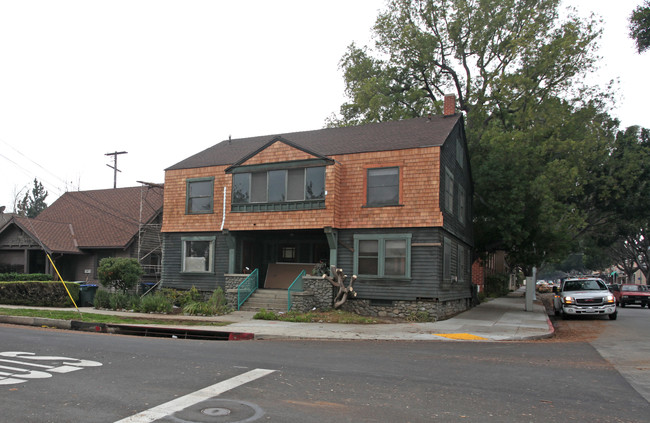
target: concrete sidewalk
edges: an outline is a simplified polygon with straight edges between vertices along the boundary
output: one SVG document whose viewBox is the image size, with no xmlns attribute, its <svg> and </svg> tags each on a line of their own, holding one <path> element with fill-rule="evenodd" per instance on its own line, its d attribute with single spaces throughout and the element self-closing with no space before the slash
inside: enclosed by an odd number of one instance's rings
<svg viewBox="0 0 650 423">
<path fill-rule="evenodd" d="M 554 329 L 542 304 L 535 301 L 532 311 L 525 311 L 525 299 L 521 290 L 507 296 L 489 300 L 448 320 L 426 323 L 349 324 L 317 323 L 299 323 L 259 320 L 253 319 L 254 313 L 237 311 L 227 315 L 214 317 L 194 316 L 183 316 L 183 319 L 210 322 L 229 322 L 228 326 L 185 326 L 169 325 L 167 328 L 254 334 L 254 339 L 321 339 L 344 340 L 393 340 L 412 341 L 435 340 L 496 341 L 515 341 L 541 339 L 553 336 Z M 53 322 L 49 319 L 22 318 L 10 316 L 0 316 L 0 323 L 25 324 L 70 328 L 69 322 Z M 178 316 L 155 315 L 105 310 L 98 310 L 89 307 L 79 309 L 83 313 L 110 314 L 115 315 L 177 319 Z M 5 308 L 26 308 L 21 306 L 1 306 Z"/>
</svg>

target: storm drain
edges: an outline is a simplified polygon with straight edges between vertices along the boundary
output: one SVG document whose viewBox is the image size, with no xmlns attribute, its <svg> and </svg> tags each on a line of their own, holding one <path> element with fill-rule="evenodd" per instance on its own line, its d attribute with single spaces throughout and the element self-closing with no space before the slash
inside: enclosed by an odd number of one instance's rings
<svg viewBox="0 0 650 423">
<path fill-rule="evenodd" d="M 148 326 L 94 323 L 71 321 L 71 329 L 75 330 L 118 334 L 122 335 L 150 337 L 181 339 L 223 341 L 244 340 L 250 340 L 254 339 L 254 334 L 250 333 L 183 328 Z"/>
</svg>

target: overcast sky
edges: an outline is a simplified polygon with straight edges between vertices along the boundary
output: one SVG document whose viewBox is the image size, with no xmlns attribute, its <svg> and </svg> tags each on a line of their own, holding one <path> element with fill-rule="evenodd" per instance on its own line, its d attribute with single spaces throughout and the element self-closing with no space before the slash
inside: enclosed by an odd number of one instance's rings
<svg viewBox="0 0 650 423">
<path fill-rule="evenodd" d="M 113 188 L 112 158 L 104 154 L 119 151 L 129 152 L 118 156 L 117 187 L 138 186 L 137 181 L 164 182 L 164 169 L 225 139 L 317 129 L 345 101 L 343 80 L 338 64 L 349 43 L 370 44 L 371 27 L 384 0 L 343 0 L 313 1 L 298 0 L 198 1 L 132 0 L 122 1 L 0 0 L 0 205 L 11 211 L 17 194 L 24 195 L 37 177 L 49 192 L 48 205 L 67 190 Z M 625 126 L 636 124 L 650 128 L 650 114 L 646 105 L 650 92 L 647 75 L 650 69 L 650 52 L 638 56 L 628 35 L 627 18 L 641 0 L 564 0 L 584 14 L 594 11 L 604 19 L 605 30 L 601 45 L 601 71 L 593 77 L 602 82 L 619 79 L 619 98 L 612 113 Z"/>
</svg>

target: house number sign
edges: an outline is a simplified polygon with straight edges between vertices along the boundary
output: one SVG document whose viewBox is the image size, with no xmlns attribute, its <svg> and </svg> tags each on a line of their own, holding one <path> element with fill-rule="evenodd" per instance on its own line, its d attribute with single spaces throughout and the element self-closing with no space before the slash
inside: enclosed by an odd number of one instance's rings
<svg viewBox="0 0 650 423">
<path fill-rule="evenodd" d="M 99 362 L 88 360 L 56 356 L 40 356 L 30 352 L 0 352 L 0 385 L 6 385 L 23 383 L 33 379 L 42 379 L 49 378 L 56 374 L 68 373 L 88 367 L 92 367 L 103 366 Z"/>
</svg>

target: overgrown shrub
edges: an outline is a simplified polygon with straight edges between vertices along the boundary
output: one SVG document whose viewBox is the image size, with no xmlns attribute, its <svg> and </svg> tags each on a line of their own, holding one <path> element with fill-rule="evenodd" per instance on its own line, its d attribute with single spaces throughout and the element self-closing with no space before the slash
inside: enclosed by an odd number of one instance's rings
<svg viewBox="0 0 650 423">
<path fill-rule="evenodd" d="M 63 283 L 59 282 L 0 282 L 0 303 L 15 305 L 43 306 L 54 307 L 73 307 L 70 295 L 77 303 L 79 298 L 79 285 L 75 283 L 66 283 L 70 296 L 68 293 L 64 287 Z"/>
<path fill-rule="evenodd" d="M 133 288 L 140 279 L 143 274 L 143 270 L 137 259 L 129 258 L 117 258 L 109 257 L 101 260 L 97 271 L 99 280 L 103 286 L 122 291 L 124 294 L 129 289 Z"/>
<path fill-rule="evenodd" d="M 221 315 L 229 313 L 231 311 L 227 304 L 224 292 L 220 287 L 215 290 L 208 301 L 200 301 L 201 295 L 193 286 L 190 291 L 194 290 L 197 292 L 193 294 L 193 298 L 198 298 L 198 300 L 190 301 L 183 306 L 183 313 L 190 315 L 202 315 L 206 316 L 215 315 Z"/>
<path fill-rule="evenodd" d="M 139 311 L 145 313 L 170 313 L 173 308 L 173 304 L 171 300 L 165 295 L 163 293 L 157 292 L 158 293 L 147 295 L 141 298 Z"/>
<path fill-rule="evenodd" d="M 188 291 L 168 288 L 163 288 L 161 291 L 171 302 L 174 305 L 182 308 L 189 303 L 202 301 L 202 294 L 197 290 L 195 286 L 192 286 Z"/>
<path fill-rule="evenodd" d="M 100 309 L 109 309 L 110 307 L 110 298 L 111 294 L 107 291 L 103 290 L 97 290 L 97 291 L 94 298 L 94 307 Z"/>
<path fill-rule="evenodd" d="M 121 292 L 110 293 L 109 300 L 110 304 L 108 308 L 115 310 L 138 310 L 140 306 L 140 298 L 138 295 Z"/>
</svg>

